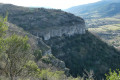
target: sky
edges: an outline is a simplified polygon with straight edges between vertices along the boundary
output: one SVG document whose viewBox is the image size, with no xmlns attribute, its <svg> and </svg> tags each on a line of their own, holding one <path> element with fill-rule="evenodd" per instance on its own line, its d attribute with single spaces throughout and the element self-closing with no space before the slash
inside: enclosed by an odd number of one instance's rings
<svg viewBox="0 0 120 80">
<path fill-rule="evenodd" d="M 10 4 L 8 3 L 20 6 L 31 7 L 43 7 L 50 8 L 61 9 L 65 9 L 75 6 L 85 4 L 96 2 L 101 0 L 0 0 L 0 3 L 5 3 Z"/>
</svg>

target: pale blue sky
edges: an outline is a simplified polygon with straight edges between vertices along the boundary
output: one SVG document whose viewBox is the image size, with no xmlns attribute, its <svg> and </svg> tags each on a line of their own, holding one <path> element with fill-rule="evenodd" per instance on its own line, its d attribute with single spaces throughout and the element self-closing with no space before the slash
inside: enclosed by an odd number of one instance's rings
<svg viewBox="0 0 120 80">
<path fill-rule="evenodd" d="M 0 0 L 0 3 L 9 3 L 21 6 L 30 7 L 48 7 L 58 9 L 66 9 L 70 7 L 79 5 L 84 4 L 86 4 L 96 2 L 101 0 Z"/>
</svg>

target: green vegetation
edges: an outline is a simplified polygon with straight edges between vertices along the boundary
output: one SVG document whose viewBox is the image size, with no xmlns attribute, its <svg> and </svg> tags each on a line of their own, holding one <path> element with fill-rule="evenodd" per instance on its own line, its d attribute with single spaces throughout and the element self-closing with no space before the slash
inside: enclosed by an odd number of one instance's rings
<svg viewBox="0 0 120 80">
<path fill-rule="evenodd" d="M 109 0 L 105 2 L 105 0 L 103 0 L 95 3 L 83 5 L 78 6 L 71 8 L 70 7 L 67 11 L 84 18 L 87 25 L 88 30 L 96 36 L 100 36 L 98 37 L 100 38 L 111 46 L 113 46 L 117 49 L 120 50 L 120 34 L 119 36 L 120 30 L 120 13 L 119 9 L 120 5 L 120 1 L 118 0 Z M 119 63 L 114 62 L 114 61 L 112 57 L 110 58 L 106 55 L 105 55 L 106 51 L 106 49 L 102 49 L 103 52 L 99 52 L 99 55 L 98 56 L 100 57 L 100 54 L 104 54 L 104 56 L 100 58 L 102 59 L 103 59 L 104 63 L 108 64 L 108 63 L 105 62 L 109 60 L 107 59 L 112 59 L 111 60 L 109 64 L 112 64 L 111 63 L 114 65 L 112 65 L 109 66 L 109 68 L 104 65 L 105 66 L 101 66 L 101 71 L 97 71 L 100 72 L 102 71 L 102 68 L 107 68 L 107 73 L 108 71 L 108 69 L 112 67 L 113 66 L 114 66 L 114 68 L 116 67 L 119 66 L 119 64 Z M 119 70 L 113 71 L 112 73 L 113 67 L 112 70 L 110 70 L 109 74 L 106 75 L 106 80 L 120 80 L 120 74 Z M 95 64 L 100 64 L 102 65 L 102 63 L 98 61 L 99 60 L 96 56 L 97 60 L 98 62 Z M 91 62 L 91 67 L 92 65 L 97 66 L 92 63 Z M 119 55 L 116 55 L 116 58 L 118 58 Z M 109 55 L 111 55 L 112 53 L 108 53 L 110 54 Z M 89 61 L 88 62 L 90 63 L 90 60 L 88 59 Z M 92 47 L 90 46 L 90 48 L 94 48 Z M 113 64 L 114 63 L 116 63 L 116 64 L 116 66 L 115 65 L 115 64 Z M 93 66 L 92 69 L 94 69 L 95 70 Z M 86 51 L 85 49 L 84 53 Z M 85 62 L 84 59 L 83 62 Z M 113 2 L 116 1 L 118 2 Z M 93 58 L 94 60 L 94 55 Z M 103 47 L 105 48 L 105 46 Z M 98 49 L 97 51 L 99 51 Z M 89 50 L 88 52 L 90 52 Z M 105 54 L 104 52 L 105 50 Z M 114 53 L 113 51 L 113 55 Z M 120 67 L 118 67 L 119 69 Z M 106 56 L 106 59 L 105 57 Z"/>
<path fill-rule="evenodd" d="M 26 74 L 26 76 L 30 75 L 26 73 L 28 73 L 30 71 L 32 71 L 32 69 L 28 70 L 24 68 L 27 63 L 32 59 L 32 54 L 30 52 L 31 48 L 30 50 L 30 44 L 28 44 L 28 39 L 25 35 L 25 37 L 19 36 L 14 34 L 10 36 L 9 37 L 5 36 L 6 31 L 8 27 L 6 25 L 7 21 L 7 17 L 3 18 L 0 18 L 0 24 L 1 22 L 0 29 L 0 35 L 1 33 L 0 40 L 0 54 L 1 52 L 0 56 L 1 55 L 0 59 L 3 64 L 1 64 L 2 66 L 0 69 L 0 73 L 1 71 L 2 75 L 7 77 L 11 80 L 15 80 L 13 79 L 18 76 L 23 76 L 21 75 Z"/>
<path fill-rule="evenodd" d="M 43 42 L 42 39 L 38 38 L 39 34 L 37 35 L 36 42 L 33 40 L 30 42 L 28 37 L 24 35 L 23 36 L 19 36 L 15 34 L 11 33 L 12 34 L 5 35 L 8 28 L 6 24 L 7 24 L 7 17 L 4 18 L 0 17 L 0 71 L 0 79 L 3 80 L 17 80 L 15 79 L 24 80 L 95 80 L 102 80 L 105 76 L 104 74 L 108 72 L 110 73 L 106 76 L 106 79 L 118 79 L 118 74 L 119 72 L 109 72 L 109 70 L 111 67 L 111 70 L 119 69 L 120 67 L 119 63 L 120 61 L 120 52 L 118 51 L 113 47 L 108 45 L 100 39 L 88 31 L 84 34 L 81 35 L 77 34 L 73 36 L 69 36 L 55 37 Z M 55 29 L 60 27 L 71 26 L 76 24 L 84 23 L 84 19 L 77 17 L 72 14 L 67 13 L 60 10 L 49 9 L 37 8 L 36 9 L 30 8 L 17 7 L 12 5 L 6 6 L 8 5 L 2 5 L 4 6 L 2 10 L 1 9 L 1 14 L 4 15 L 5 11 L 7 8 L 10 14 L 8 18 L 10 22 L 15 24 L 34 34 L 35 36 L 37 31 L 42 31 L 47 32 L 50 28 Z M 105 34 L 110 35 L 114 33 L 119 32 L 120 28 L 119 24 L 120 20 L 115 16 L 112 18 L 89 19 L 90 16 L 89 16 L 87 12 L 85 15 L 88 15 L 88 23 L 93 27 L 98 26 L 97 28 L 91 28 L 88 30 L 98 33 L 99 35 L 103 35 L 101 33 Z M 70 70 L 70 72 L 72 76 L 66 76 L 64 70 L 65 72 L 66 65 Z M 98 17 L 102 16 L 95 11 L 95 12 L 91 12 L 91 17 Z M 54 56 L 41 54 L 43 53 L 51 49 Z M 109 42 L 108 39 L 112 39 L 114 35 L 110 36 L 112 37 L 105 37 L 107 42 Z M 112 42 L 110 43 L 115 44 L 120 41 L 117 37 L 117 41 Z M 110 13 L 111 15 L 114 15 L 114 13 Z M 18 32 L 19 34 L 19 32 L 16 28 L 16 32 Z M 78 77 L 78 75 L 82 76 L 83 77 Z M 77 78 L 75 78 L 71 77 L 73 76 Z M 50 45 L 51 47 L 47 46 Z M 115 45 L 118 46 L 120 45 Z M 65 62 L 66 64 L 63 63 Z M 62 67 L 63 69 L 60 68 Z"/>
<path fill-rule="evenodd" d="M 7 17 L 5 18 L 0 18 L 0 35 L 1 33 L 0 40 L 0 80 L 17 80 L 15 79 L 20 80 L 39 80 L 37 79 L 42 80 L 82 80 L 84 79 L 80 77 L 74 78 L 71 76 L 67 77 L 64 73 L 64 71 L 55 71 L 57 70 L 52 71 L 51 69 L 40 69 L 34 60 L 34 56 L 35 57 L 37 62 L 38 61 L 42 58 L 41 50 L 38 50 L 32 51 L 31 46 L 28 42 L 28 37 L 26 36 L 19 36 L 14 34 L 7 36 L 6 34 L 5 36 L 8 26 L 6 25 L 7 21 Z M 49 58 L 55 59 L 54 55 Z M 44 58 L 44 61 L 50 61 L 46 59 L 48 58 Z M 31 54 L 35 53 L 34 54 L 34 55 Z"/>
<path fill-rule="evenodd" d="M 116 71 L 114 69 L 113 73 L 110 69 L 109 74 L 106 74 L 106 80 L 120 80 L 120 72 L 118 68 Z"/>
<path fill-rule="evenodd" d="M 42 58 L 42 61 L 45 63 L 50 64 L 51 62 L 50 58 L 46 56 Z"/>
<path fill-rule="evenodd" d="M 81 75 L 82 77 L 84 72 L 86 74 L 85 70 L 89 71 L 92 70 L 94 74 L 95 79 L 101 80 L 104 76 L 105 78 L 104 74 L 109 71 L 109 68 L 113 69 L 120 68 L 119 62 L 120 58 L 120 52 L 115 49 L 111 46 L 108 46 L 105 42 L 101 41 L 102 40 L 98 38 L 89 32 L 85 33 L 87 34 L 80 35 L 76 35 L 69 37 L 65 36 L 61 38 L 62 37 L 58 37 L 50 39 L 47 43 L 49 45 L 51 45 L 52 42 L 52 51 L 53 55 L 62 60 L 66 63 L 66 66 L 70 69 L 70 73 L 74 76 Z"/>
<path fill-rule="evenodd" d="M 1 10 L 0 15 L 5 16 L 4 14 L 5 14 L 7 10 L 9 12 L 8 21 L 12 23 L 17 25 L 17 26 L 21 27 L 25 30 L 31 32 L 29 31 L 33 32 L 32 31 L 38 32 L 37 31 L 39 32 L 44 30 L 45 31 L 46 31 L 54 27 L 54 28 L 58 28 L 64 26 L 64 27 L 67 26 L 71 26 L 75 24 L 77 25 L 77 24 L 85 22 L 83 21 L 84 20 L 80 18 L 76 16 L 75 16 L 72 14 L 65 12 L 64 12 L 60 10 L 51 9 L 37 8 L 30 8 L 20 7 L 12 5 L 3 5 L 3 7 L 0 7 Z"/>
<path fill-rule="evenodd" d="M 5 24 L 7 20 L 7 16 L 4 18 L 0 16 L 0 37 L 3 37 L 4 36 L 6 31 L 8 28 L 6 24 Z"/>
<path fill-rule="evenodd" d="M 113 0 L 107 1 L 103 0 L 95 3 L 77 6 L 70 8 L 65 11 L 67 11 L 79 16 L 84 18 L 87 25 L 88 30 L 98 36 L 103 40 L 108 43 L 108 44 L 113 46 L 118 49 L 120 49 L 120 44 L 119 40 L 120 42 L 119 36 L 120 38 L 119 34 L 120 26 L 119 27 L 120 19 L 120 13 L 119 9 L 120 5 L 120 1 L 118 0 Z"/>
<path fill-rule="evenodd" d="M 36 50 L 35 49 L 34 54 L 36 61 L 40 60 L 42 57 L 42 51 L 40 50 Z"/>
<path fill-rule="evenodd" d="M 66 74 L 65 76 L 63 71 L 54 71 L 54 72 L 49 69 L 45 69 L 47 70 L 40 70 L 40 72 L 38 76 L 37 74 L 37 78 L 26 78 L 28 77 L 24 78 L 19 78 L 19 77 L 16 79 L 21 80 L 32 80 L 30 79 L 37 80 L 84 80 L 84 78 L 79 77 L 75 78 L 71 77 L 73 76 L 67 77 Z M 8 80 L 10 79 L 2 76 L 1 77 L 0 75 L 0 80 Z M 91 78 L 89 79 L 85 79 L 87 80 L 95 80 Z"/>
</svg>

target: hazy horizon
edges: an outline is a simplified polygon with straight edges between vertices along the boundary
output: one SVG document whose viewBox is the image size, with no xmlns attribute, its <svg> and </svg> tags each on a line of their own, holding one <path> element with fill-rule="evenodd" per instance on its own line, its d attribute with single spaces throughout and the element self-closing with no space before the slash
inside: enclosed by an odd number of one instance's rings
<svg viewBox="0 0 120 80">
<path fill-rule="evenodd" d="M 86 0 L 43 0 L 45 1 L 41 0 L 35 0 L 37 1 L 31 0 L 18 0 L 20 1 L 16 0 L 0 0 L 0 3 L 8 4 L 12 4 L 20 6 L 29 7 L 41 7 L 50 8 L 61 9 L 65 9 L 75 6 L 84 4 L 93 3 L 99 1 L 101 0 L 88 0 L 90 1 Z"/>
</svg>

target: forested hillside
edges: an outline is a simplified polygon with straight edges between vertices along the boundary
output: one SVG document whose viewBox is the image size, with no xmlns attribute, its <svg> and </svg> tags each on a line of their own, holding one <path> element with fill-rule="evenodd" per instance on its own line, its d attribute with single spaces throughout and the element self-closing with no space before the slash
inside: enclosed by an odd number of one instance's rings
<svg viewBox="0 0 120 80">
<path fill-rule="evenodd" d="M 53 56 L 52 54 L 50 55 L 42 55 L 41 50 L 39 50 L 39 46 L 34 42 L 32 41 L 36 41 L 35 39 L 36 37 L 26 32 L 22 29 L 12 24 L 7 22 L 7 15 L 5 18 L 1 17 L 0 18 L 0 80 L 65 80 L 77 80 L 82 79 L 81 77 L 75 78 L 74 78 L 71 76 L 67 77 L 66 75 L 70 73 L 65 73 L 64 69 L 65 67 L 67 71 L 67 69 L 63 61 L 61 61 Z M 54 64 L 57 62 L 59 64 Z M 29 37 L 29 38 L 27 37 L 28 35 Z M 20 32 L 17 32 L 18 31 Z"/>
<path fill-rule="evenodd" d="M 101 79 L 106 76 L 104 74 L 108 72 L 110 68 L 113 70 L 120 68 L 119 62 L 120 56 L 120 52 L 115 49 L 114 47 L 110 46 L 104 42 L 100 40 L 101 39 L 95 36 L 89 32 L 85 33 L 87 34 L 79 35 L 75 35 L 71 37 L 63 36 L 65 37 L 59 38 L 61 37 L 51 38 L 48 42 L 47 40 L 48 45 L 50 45 L 51 46 L 53 55 L 62 60 L 66 63 L 66 66 L 70 69 L 70 73 L 74 76 L 81 75 L 83 75 L 83 73 L 87 75 L 86 71 L 90 72 L 92 71 L 94 72 L 90 75 L 94 75 L 94 78 L 98 80 L 102 80 Z"/>
<path fill-rule="evenodd" d="M 109 74 L 108 73 L 111 68 L 112 71 L 116 69 L 120 69 L 120 52 L 117 50 L 112 46 L 110 46 L 99 38 L 90 32 L 86 29 L 85 22 L 82 18 L 69 13 L 65 12 L 61 10 L 50 9 L 38 8 L 31 8 L 16 6 L 9 4 L 0 4 L 0 14 L 7 17 L 4 17 L 6 18 L 0 17 L 0 76 L 1 74 L 0 79 L 5 80 L 17 80 L 15 79 L 28 80 L 98 80 L 105 79 L 109 80 L 109 77 L 112 77 L 112 75 L 106 75 L 107 77 L 106 76 L 105 78 L 105 73 Z M 7 11 L 8 15 L 9 16 L 5 16 Z M 117 26 L 115 30 L 119 29 Z M 118 74 L 114 72 L 113 74 Z M 8 22 L 7 20 L 8 17 Z"/>
</svg>

